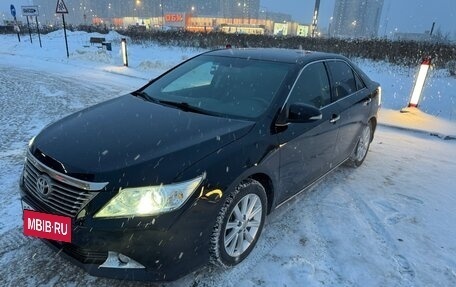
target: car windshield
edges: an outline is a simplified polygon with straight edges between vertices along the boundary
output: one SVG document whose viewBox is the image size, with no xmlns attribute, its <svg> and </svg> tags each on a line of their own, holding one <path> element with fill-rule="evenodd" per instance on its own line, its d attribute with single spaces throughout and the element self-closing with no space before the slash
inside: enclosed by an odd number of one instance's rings
<svg viewBox="0 0 456 287">
<path fill-rule="evenodd" d="M 291 67 L 293 64 L 238 58 L 204 55 L 191 60 L 155 81 L 143 90 L 142 94 L 152 100 L 189 111 L 197 111 L 215 115 L 239 117 L 251 119 L 257 118 L 265 112 L 271 104 Z"/>
</svg>

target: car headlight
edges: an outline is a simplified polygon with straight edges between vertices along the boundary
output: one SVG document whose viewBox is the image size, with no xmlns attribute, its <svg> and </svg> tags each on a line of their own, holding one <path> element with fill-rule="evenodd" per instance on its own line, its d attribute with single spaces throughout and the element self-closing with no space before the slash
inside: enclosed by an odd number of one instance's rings
<svg viewBox="0 0 456 287">
<path fill-rule="evenodd" d="M 183 206 L 188 199 L 205 178 L 205 173 L 197 178 L 183 182 L 166 185 L 140 187 L 120 189 L 117 195 L 112 198 L 108 203 L 95 214 L 94 218 L 116 218 L 123 217 L 146 216 L 155 215 L 175 210 Z"/>
</svg>

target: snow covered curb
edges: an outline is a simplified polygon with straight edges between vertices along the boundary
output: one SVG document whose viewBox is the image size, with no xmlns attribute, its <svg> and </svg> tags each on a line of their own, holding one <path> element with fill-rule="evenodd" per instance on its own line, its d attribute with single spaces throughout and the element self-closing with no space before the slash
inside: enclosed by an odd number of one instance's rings
<svg viewBox="0 0 456 287">
<path fill-rule="evenodd" d="M 400 111 L 396 111 L 387 109 L 381 109 L 379 113 L 379 125 L 381 125 L 398 129 L 422 133 L 437 137 L 446 140 L 456 140 L 456 124 L 452 122 L 433 116 L 427 114 L 416 108 L 405 108 Z"/>
</svg>

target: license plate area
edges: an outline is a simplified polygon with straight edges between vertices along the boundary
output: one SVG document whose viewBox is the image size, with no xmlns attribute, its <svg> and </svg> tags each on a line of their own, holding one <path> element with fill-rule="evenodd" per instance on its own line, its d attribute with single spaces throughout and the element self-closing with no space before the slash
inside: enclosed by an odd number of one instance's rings
<svg viewBox="0 0 456 287">
<path fill-rule="evenodd" d="M 71 243 L 72 233 L 72 221 L 70 217 L 56 215 L 35 211 L 26 203 L 22 202 L 23 210 L 23 221 L 24 235 L 28 236 L 41 238 Z"/>
</svg>

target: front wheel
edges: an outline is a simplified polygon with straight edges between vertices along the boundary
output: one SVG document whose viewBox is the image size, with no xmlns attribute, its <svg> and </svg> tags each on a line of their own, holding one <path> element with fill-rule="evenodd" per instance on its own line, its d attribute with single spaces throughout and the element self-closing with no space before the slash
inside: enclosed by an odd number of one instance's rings
<svg viewBox="0 0 456 287">
<path fill-rule="evenodd" d="M 224 266 L 233 266 L 239 263 L 247 257 L 254 247 L 261 233 L 265 220 L 267 208 L 267 199 L 265 189 L 258 181 L 251 179 L 247 179 L 240 183 L 232 194 L 228 196 L 223 206 L 220 211 L 213 231 L 211 248 L 212 262 Z"/>
<path fill-rule="evenodd" d="M 363 129 L 360 137 L 356 147 L 353 153 L 347 161 L 348 165 L 355 167 L 358 167 L 362 164 L 366 157 L 369 149 L 372 138 L 373 127 L 371 122 L 369 122 Z"/>
</svg>

